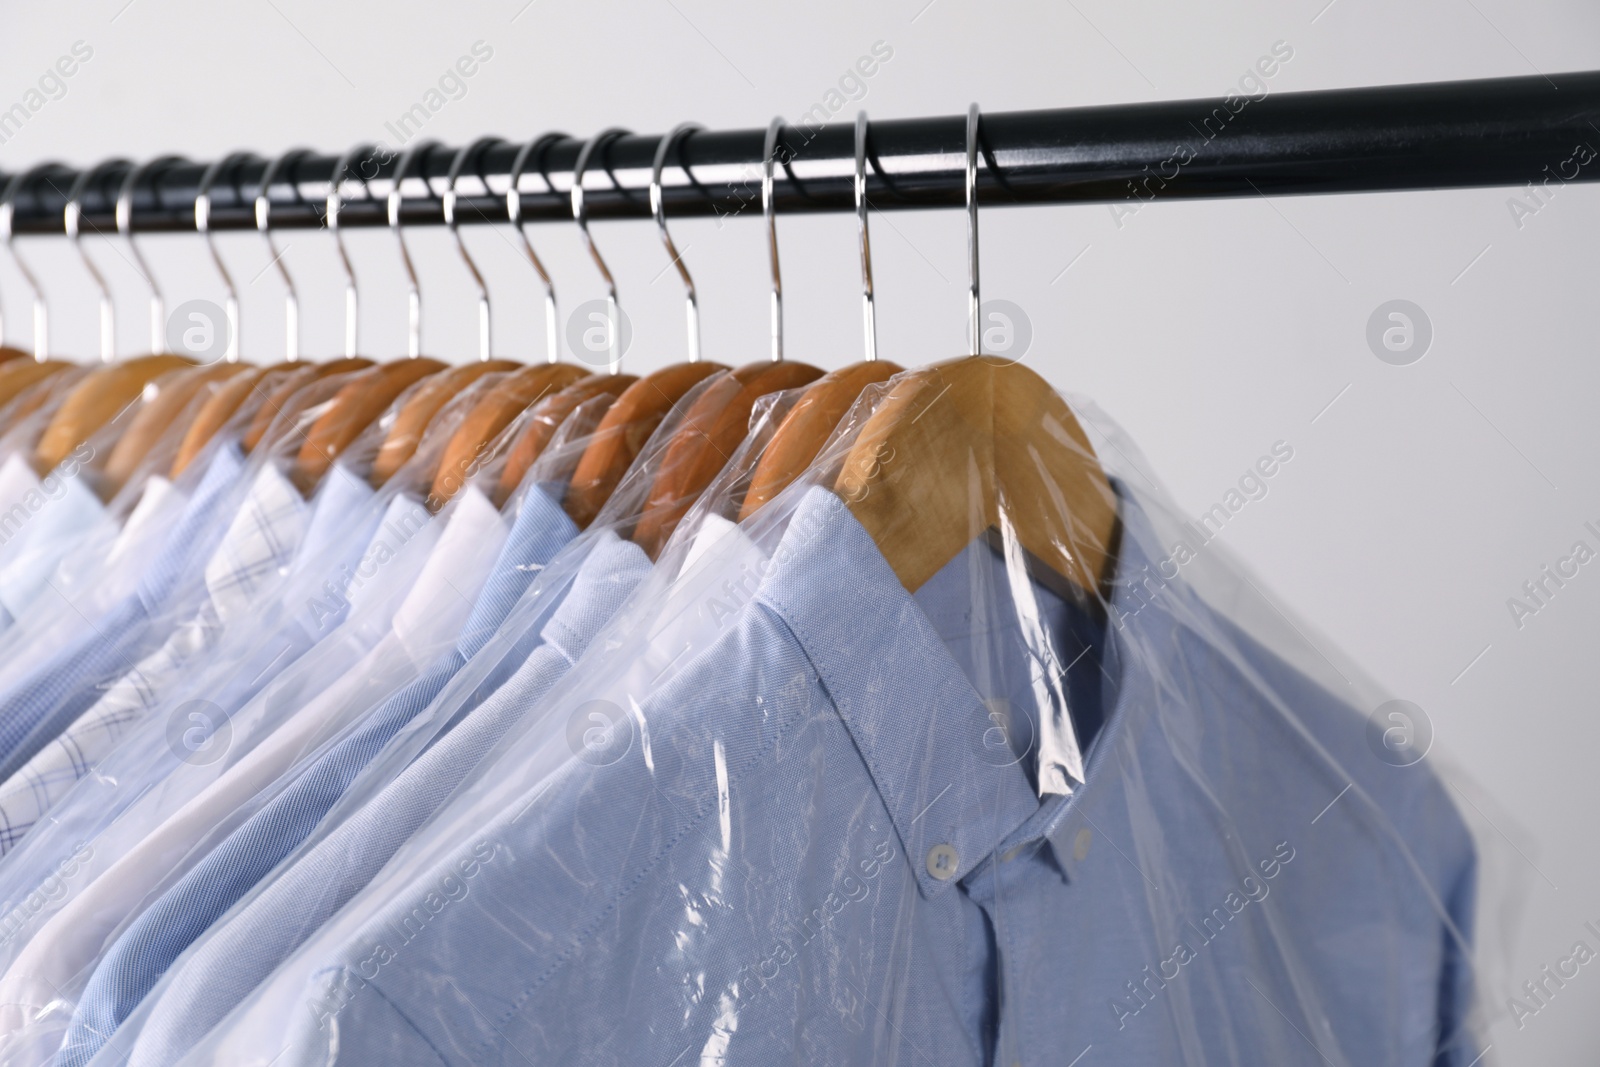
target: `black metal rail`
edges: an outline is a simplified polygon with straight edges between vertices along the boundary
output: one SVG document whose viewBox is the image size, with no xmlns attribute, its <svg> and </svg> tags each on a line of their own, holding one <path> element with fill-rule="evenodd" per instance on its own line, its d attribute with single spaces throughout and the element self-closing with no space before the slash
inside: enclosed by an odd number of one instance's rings
<svg viewBox="0 0 1600 1067">
<path fill-rule="evenodd" d="M 986 114 L 981 129 L 980 202 L 985 206 L 1509 186 L 1595 180 L 1600 174 L 1600 71 L 1554 75 L 1125 105 Z M 963 202 L 965 116 L 876 121 L 870 127 L 868 197 L 877 209 L 950 208 Z M 759 214 L 764 129 L 698 132 L 679 140 L 662 175 L 669 216 Z M 854 150 L 851 122 L 790 125 L 781 138 L 774 200 L 780 213 L 851 211 Z M 586 204 L 592 218 L 648 218 L 648 183 L 659 137 L 628 135 L 607 143 L 585 177 Z M 140 232 L 195 230 L 193 204 L 206 163 L 179 163 L 148 169 L 131 194 L 131 228 Z M 326 192 L 338 158 L 312 153 L 283 166 L 269 191 L 274 229 L 323 226 Z M 520 186 L 525 221 L 571 220 L 570 178 L 582 141 L 557 138 L 529 158 Z M 518 143 L 487 147 L 465 171 L 459 186 L 461 222 L 507 221 L 505 194 Z M 16 234 L 63 234 L 65 201 L 79 173 L 57 166 L 32 172 L 15 190 L 13 223 Z M 398 159 L 381 146 L 356 158 L 341 189 L 340 225 L 385 225 L 385 200 Z M 246 157 L 220 172 L 211 191 L 213 230 L 254 227 L 253 204 L 267 161 Z M 438 147 L 420 151 L 410 174 L 430 179 L 408 184 L 401 217 L 408 224 L 443 223 L 441 194 L 455 151 Z M 85 230 L 113 232 L 115 203 L 130 165 L 103 165 L 82 190 L 79 203 Z"/>
</svg>

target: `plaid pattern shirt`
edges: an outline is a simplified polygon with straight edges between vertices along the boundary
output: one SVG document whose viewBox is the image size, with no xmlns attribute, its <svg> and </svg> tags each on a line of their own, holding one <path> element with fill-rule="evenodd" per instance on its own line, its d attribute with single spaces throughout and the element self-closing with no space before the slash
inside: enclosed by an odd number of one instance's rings
<svg viewBox="0 0 1600 1067">
<path fill-rule="evenodd" d="M 230 622 L 244 614 L 271 578 L 283 572 L 305 532 L 310 507 L 276 468 L 269 463 L 258 475 L 247 498 L 208 563 L 204 575 L 207 595 L 194 615 L 176 628 L 163 645 L 110 685 L 103 696 L 0 787 L 0 856 L 5 854 L 114 747 L 118 740 L 170 691 L 173 682 L 198 655 L 213 647 Z"/>
</svg>

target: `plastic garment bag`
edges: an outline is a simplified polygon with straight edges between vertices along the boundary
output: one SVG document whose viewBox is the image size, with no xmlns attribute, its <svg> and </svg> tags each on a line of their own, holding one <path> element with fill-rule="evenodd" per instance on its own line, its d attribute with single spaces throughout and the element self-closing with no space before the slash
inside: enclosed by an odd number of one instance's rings
<svg viewBox="0 0 1600 1067">
<path fill-rule="evenodd" d="M 351 817 L 330 816 L 298 857 L 174 968 L 164 984 L 145 1004 L 155 1008 L 147 1028 L 139 1017 L 125 1024 L 111 1044 L 133 1053 L 107 1051 L 98 1062 L 168 1062 L 197 1038 L 286 953 L 305 938 L 375 871 L 461 779 L 496 738 L 568 668 L 597 629 L 651 567 L 642 550 L 616 535 L 632 526 L 655 477 L 664 474 L 664 445 L 699 392 L 692 392 L 658 430 L 593 526 L 546 567 L 496 638 L 488 643 L 418 722 L 411 737 L 398 739 L 352 786 L 340 805 Z M 773 413 L 794 396 L 767 397 L 752 437 L 727 466 L 749 472 Z M 555 479 L 549 450 L 522 486 L 525 498 L 540 498 Z M 430 746 L 419 759 L 410 758 L 424 743 Z"/>
<path fill-rule="evenodd" d="M 0 424 L 7 428 L 0 440 L 0 633 L 9 628 L 41 592 L 56 564 L 83 538 L 110 515 L 95 493 L 78 478 L 85 457 L 82 448 L 40 479 L 30 463 L 30 448 L 48 417 L 86 373 L 74 370 L 56 374 L 24 391 L 0 411 Z"/>
<path fill-rule="evenodd" d="M 96 467 L 109 455 L 122 429 L 120 420 L 101 428 L 40 479 L 31 470 L 33 443 L 56 410 L 48 401 L 10 428 L 6 442 L 16 447 L 0 466 L 0 481 L 21 489 L 36 484 L 36 492 L 25 492 L 0 528 L 17 530 L 5 547 L 10 551 L 0 570 L 0 594 L 12 623 L 0 634 L 0 690 L 8 690 L 33 672 L 46 657 L 83 633 L 85 619 L 95 621 L 130 595 L 173 531 L 204 471 L 195 469 L 174 483 L 147 463 L 133 474 L 110 500 L 102 504 L 97 494 L 105 489 Z M 35 390 L 55 390 L 50 400 L 58 402 L 82 379 L 70 370 L 39 384 Z M 162 456 L 182 429 L 171 426 L 151 451 Z"/>
<path fill-rule="evenodd" d="M 50 825 L 26 836 L 0 870 L 0 901 L 4 901 L 6 914 L 0 925 L 0 951 L 7 960 L 22 939 L 26 923 L 44 907 L 44 897 L 57 897 L 58 891 L 41 895 L 38 890 L 53 883 L 62 868 L 120 810 L 130 798 L 145 791 L 160 778 L 136 761 L 112 766 L 91 779 L 91 785 L 78 789 L 75 801 L 51 809 Z M 123 531 L 124 536 L 138 523 L 152 497 L 158 498 L 159 510 L 171 510 L 168 500 L 181 504 L 188 490 L 163 490 L 153 477 Z M 204 476 L 205 463 L 192 464 L 178 484 L 197 482 Z M 287 463 L 287 451 L 263 451 L 264 465 Z M 159 750 L 168 760 L 177 761 L 164 735 Z M 253 413 L 242 410 L 234 421 L 234 430 L 240 429 Z M 223 433 L 213 445 L 220 450 L 234 433 Z M 174 612 L 173 622 L 192 622 L 193 615 L 186 619 Z M 137 661 L 123 661 L 126 671 L 138 667 Z M 220 700 L 215 689 L 204 689 L 205 695 Z M 201 559 L 195 562 L 209 570 L 211 560 Z M 191 588 L 205 588 L 204 575 Z M 203 668 L 208 665 L 203 656 L 194 666 Z M 161 534 L 139 534 L 159 540 Z M 145 524 L 158 525 L 153 517 Z M 65 563 L 57 576 L 68 569 Z M 127 569 L 135 570 L 130 559 Z"/>
<path fill-rule="evenodd" d="M 239 810 L 242 821 L 120 934 L 96 964 L 62 1046 L 59 1064 L 86 1063 L 176 956 L 305 835 L 367 765 L 393 744 L 402 748 L 427 737 L 425 709 L 494 628 L 519 591 L 577 530 L 557 506 L 541 493 L 517 514 L 507 537 L 498 536 L 502 522 L 475 486 L 456 496 L 449 509 L 454 513 L 432 558 L 455 562 L 504 544 L 462 629 L 458 622 L 449 631 L 451 646 L 442 650 L 404 685 L 349 721 L 350 726 L 255 793 Z M 457 576 L 429 590 L 426 573 L 406 598 L 431 614 L 451 616 L 458 601 L 474 587 Z"/>
<path fill-rule="evenodd" d="M 867 402 L 808 474 L 750 520 L 679 568 L 659 567 L 565 677 L 512 727 L 465 788 L 348 905 L 187 1057 L 187 1063 L 1074 1063 L 1470 1064 L 1475 1060 L 1470 945 L 1478 850 L 1429 760 L 1399 760 L 1370 734 L 1371 688 L 1326 662 L 1202 528 L 1182 520 L 1122 434 L 1093 418 L 1117 522 L 1113 542 L 1088 547 L 1073 514 L 1053 516 L 1063 549 L 1095 549 L 1114 563 L 1093 597 L 1062 586 L 1023 551 L 1005 498 L 996 524 L 974 509 L 966 546 L 910 591 L 853 510 L 901 457 L 880 455 L 841 481 Z M 1073 494 L 1046 484 L 1045 507 Z"/>
<path fill-rule="evenodd" d="M 315 642 L 320 653 L 234 712 L 215 703 L 225 687 L 214 677 L 175 686 L 106 762 L 109 771 L 82 782 L 57 809 L 27 859 L 33 873 L 60 854 L 72 877 L 48 870 L 39 884 L 57 887 L 41 901 L 35 888 L 13 912 L 4 949 L 9 966 L 1 985 L 8 1054 L 18 1063 L 57 1043 L 83 974 L 118 927 L 195 847 L 229 819 L 238 801 L 247 799 L 319 735 L 408 677 L 416 657 L 430 657 L 465 613 L 448 603 L 408 608 L 401 595 L 412 577 L 422 586 L 438 531 L 413 489 L 431 481 L 432 469 L 394 478 L 386 507 L 392 521 L 375 532 L 367 554 L 383 557 L 395 586 L 380 594 L 351 588 L 376 576 L 349 566 L 347 547 L 273 585 L 278 603 L 252 615 L 253 624 L 282 616 L 289 634 L 247 629 L 214 660 L 202 656 L 195 666 L 244 669 L 248 688 L 260 684 L 259 655 L 229 655 L 240 646 L 276 641 L 281 650 L 265 662 L 274 667 Z M 432 584 L 471 588 L 477 559 L 493 553 L 491 532 L 500 522 L 491 510 L 487 521 L 458 539 L 463 542 L 440 554 Z M 440 416 L 437 437 L 448 438 L 471 401 L 466 398 Z M 444 445 L 438 440 L 413 460 L 423 469 Z M 6 870 L 24 887 L 23 866 L 13 861 Z M 337 625 L 353 601 L 361 602 L 348 625 Z M 384 429 L 379 425 L 367 439 L 374 448 Z M 394 516 L 402 513 L 416 518 L 396 527 Z M 409 499 L 411 505 L 397 513 L 393 504 Z M 347 670 L 359 660 L 367 670 Z M 319 642 L 320 630 L 334 638 Z"/>
</svg>

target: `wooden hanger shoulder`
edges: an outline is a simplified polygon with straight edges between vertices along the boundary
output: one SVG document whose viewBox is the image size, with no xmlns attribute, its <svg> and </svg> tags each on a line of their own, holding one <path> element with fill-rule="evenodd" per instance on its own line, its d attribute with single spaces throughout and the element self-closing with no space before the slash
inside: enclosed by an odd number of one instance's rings
<svg viewBox="0 0 1600 1067">
<path fill-rule="evenodd" d="M 337 393 L 327 409 L 308 430 L 292 470 L 292 480 L 308 495 L 345 449 L 407 389 L 424 378 L 446 369 L 446 365 L 436 360 L 420 357 L 377 366 L 358 375 Z"/>
<path fill-rule="evenodd" d="M 171 431 L 174 424 L 204 388 L 254 369 L 242 363 L 218 363 L 179 371 L 156 383 L 158 391 L 146 400 L 116 443 L 103 470 L 106 480 L 104 491 L 112 496 L 138 468 L 163 436 Z"/>
<path fill-rule="evenodd" d="M 1094 599 L 1098 597 L 1117 534 L 1117 497 L 1076 417 L 1048 383 L 1024 366 L 992 357 L 966 357 L 901 376 L 867 422 L 846 459 L 834 488 L 871 536 L 907 590 L 914 592 L 975 539 L 997 528 L 1015 536 L 1032 561 Z"/>
<path fill-rule="evenodd" d="M 169 476 L 175 479 L 189 466 L 211 440 L 235 415 L 254 392 L 264 399 L 268 390 L 299 365 L 291 363 L 281 363 L 269 367 L 243 366 L 240 372 L 214 384 L 211 391 L 190 422 L 177 450 Z"/>
<path fill-rule="evenodd" d="M 595 438 L 579 460 L 564 500 L 565 510 L 581 530 L 593 521 L 657 426 L 689 389 L 711 374 L 729 369 L 722 365 L 708 362 L 685 362 L 655 371 L 627 387 L 611 406 L 595 432 Z"/>
<path fill-rule="evenodd" d="M 175 371 L 194 366 L 193 361 L 174 355 L 153 355 L 128 359 L 99 368 L 78 384 L 64 401 L 41 436 L 34 455 L 35 466 L 42 473 L 53 470 L 63 459 L 128 408 L 152 381 Z"/>
<path fill-rule="evenodd" d="M 75 364 L 65 361 L 52 361 L 38 362 L 28 360 L 10 362 L 0 366 L 0 410 L 9 405 L 27 390 L 51 377 L 73 368 Z M 11 418 L 20 418 L 33 412 L 45 399 L 45 395 L 39 394 L 27 411 L 11 411 Z"/>
<path fill-rule="evenodd" d="M 486 374 L 511 372 L 524 369 L 522 364 L 505 360 L 489 360 L 451 367 L 427 379 L 400 408 L 393 425 L 374 459 L 370 480 L 375 487 L 380 487 L 413 456 L 427 428 L 442 407 L 464 389 Z"/>
<path fill-rule="evenodd" d="M 473 407 L 444 449 L 429 499 L 439 506 L 448 501 L 470 478 L 481 463 L 488 448 L 513 420 L 531 405 L 580 381 L 595 377 L 584 368 L 564 363 L 524 365 L 494 385 Z"/>
<path fill-rule="evenodd" d="M 544 452 L 558 431 L 579 406 L 602 396 L 612 397 L 612 402 L 638 380 L 636 375 L 614 374 L 587 376 L 534 404 L 531 416 L 507 449 L 506 460 L 494 493 L 494 503 L 501 508 L 525 478 L 532 465 Z"/>
<path fill-rule="evenodd" d="M 858 362 L 829 372 L 810 385 L 778 426 L 756 466 L 739 513 L 740 520 L 747 518 L 777 495 L 810 466 L 840 422 L 866 387 L 886 380 L 904 369 L 894 363 L 879 360 Z"/>
<path fill-rule="evenodd" d="M 0 345 L 0 364 L 4 364 L 19 359 L 28 359 L 30 354 L 22 350 L 7 346 Z"/>
<path fill-rule="evenodd" d="M 764 361 L 739 368 L 700 394 L 667 445 L 632 539 L 655 559 L 688 508 L 717 475 L 748 432 L 750 415 L 759 396 L 808 384 L 822 377 L 822 370 L 803 363 Z"/>
<path fill-rule="evenodd" d="M 261 384 L 268 392 L 241 440 L 245 452 L 251 452 L 259 445 L 276 419 L 283 415 L 288 420 L 297 417 L 310 401 L 304 390 L 306 386 L 325 377 L 368 369 L 374 366 L 373 361 L 360 357 L 345 357 L 324 362 L 300 364 L 280 378 L 268 377 Z M 239 396 L 240 404 L 248 396 L 248 392 Z"/>
</svg>

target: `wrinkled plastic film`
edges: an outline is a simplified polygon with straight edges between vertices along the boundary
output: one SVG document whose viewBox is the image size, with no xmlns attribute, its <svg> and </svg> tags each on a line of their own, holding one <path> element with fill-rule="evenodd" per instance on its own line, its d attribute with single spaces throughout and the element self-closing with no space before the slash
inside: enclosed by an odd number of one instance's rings
<svg viewBox="0 0 1600 1067">
<path fill-rule="evenodd" d="M 20 1049 L 40 1048 L 59 1040 L 63 1022 L 75 1013 L 74 992 L 86 988 L 91 1009 L 97 1003 L 89 977 L 101 966 L 117 964 L 118 937 L 139 935 L 139 907 L 129 907 L 128 879 L 142 876 L 148 891 L 140 905 L 155 904 L 190 863 L 271 802 L 278 785 L 295 780 L 299 770 L 336 739 L 355 730 L 364 714 L 413 678 L 454 641 L 474 591 L 506 530 L 484 497 L 475 490 L 463 494 L 440 515 L 436 525 L 445 527 L 415 580 L 415 588 L 392 613 L 392 631 L 363 659 L 342 673 L 334 664 L 350 658 L 352 639 L 375 630 L 384 617 L 359 597 L 336 635 L 324 636 L 305 662 L 230 720 L 232 747 L 216 775 L 180 766 L 173 771 L 187 783 L 180 791 L 170 779 L 162 785 L 162 805 L 145 802 L 97 839 L 101 877 L 89 886 L 86 899 L 74 900 L 31 940 L 28 957 L 13 964 L 7 981 L 36 983 L 46 970 L 54 991 L 49 1004 L 35 1011 L 28 1025 L 13 1030 L 11 1045 Z M 440 450 L 482 393 L 464 390 L 433 422 L 411 462 L 385 484 L 391 507 L 406 500 L 418 511 L 417 491 L 432 482 Z M 354 583 L 373 580 L 368 564 L 385 566 L 385 597 L 414 584 L 385 553 L 369 549 L 353 572 Z M 70 1029 L 61 1055 L 77 1063 L 83 1047 Z M 396 521 L 392 514 L 372 542 L 381 550 Z M 166 878 L 151 874 L 152 864 L 178 862 Z M 400 550 L 415 556 L 420 534 Z M 341 457 L 346 464 L 360 463 L 361 450 Z M 348 477 L 329 486 L 328 492 L 342 492 Z M 387 417 L 376 426 L 381 435 L 394 420 Z M 107 853 L 121 853 L 109 867 L 103 863 Z M 49 958 L 35 948 L 40 941 L 52 950 Z"/>
<path fill-rule="evenodd" d="M 146 884 L 158 891 L 161 859 L 152 860 L 152 847 L 171 823 L 185 832 L 166 836 L 179 844 L 205 830 L 201 823 L 185 830 L 184 818 L 193 823 L 196 804 L 200 801 L 202 824 L 224 826 L 231 807 L 219 799 L 223 794 L 247 797 L 252 790 L 239 786 L 219 792 L 237 760 L 248 760 L 263 731 L 251 728 L 264 719 L 271 726 L 286 712 L 282 705 L 295 705 L 316 696 L 323 682 L 341 678 L 340 662 L 352 662 L 374 643 L 369 635 L 385 630 L 406 584 L 403 572 L 400 581 L 387 589 L 361 618 L 367 625 L 352 628 L 353 640 L 318 645 L 319 661 L 286 682 L 279 690 L 243 707 L 246 714 L 236 719 L 212 699 L 220 691 L 211 684 L 190 685 L 147 714 L 148 727 L 128 738 L 108 762 L 115 775 L 100 774 L 85 782 L 51 816 L 50 833 L 32 835 L 24 844 L 34 846 L 36 873 L 38 859 L 51 859 L 72 869 L 76 889 L 64 886 L 41 904 L 32 892 L 19 910 L 28 914 L 10 942 L 27 945 L 37 955 L 49 954 L 44 984 L 34 983 L 33 966 L 27 959 L 13 960 L 4 980 L 12 987 L 55 988 L 27 1028 L 10 1030 L 11 1043 L 20 1049 L 48 1044 L 52 1028 L 60 1025 L 62 1013 L 70 1010 L 72 984 L 83 979 L 83 961 L 93 962 L 96 936 L 114 932 L 123 918 L 118 909 L 136 910 L 138 894 L 114 889 L 98 907 L 79 906 L 79 912 L 93 912 L 92 917 L 57 921 L 57 928 L 73 929 L 76 949 L 51 952 L 49 938 L 39 939 L 39 931 L 58 918 L 52 912 L 73 902 L 77 891 L 94 886 L 99 875 L 126 865 L 131 854 L 140 856 Z M 336 582 L 335 591 L 361 577 L 359 564 L 353 571 L 346 559 L 304 562 L 289 588 L 274 586 L 259 593 L 280 592 L 276 604 L 258 607 L 250 622 L 259 625 L 280 617 L 290 629 L 316 628 L 348 609 L 348 603 L 318 606 L 317 593 L 327 598 L 329 581 Z M 396 500 L 426 478 L 414 472 L 407 477 L 395 476 L 393 490 L 346 502 L 345 530 L 373 524 L 360 514 L 386 513 L 391 521 L 385 530 L 399 555 L 409 557 L 413 570 L 424 563 L 432 541 L 412 525 L 396 525 L 397 518 L 428 528 L 427 513 L 414 498 L 410 509 L 395 510 Z M 250 668 L 249 645 L 261 645 L 272 635 L 270 624 L 264 631 L 245 626 L 213 661 L 195 663 L 199 668 L 222 663 Z M 444 639 L 437 627 L 429 638 L 429 612 L 411 612 L 420 623 L 394 644 L 405 654 L 430 655 Z M 296 451 L 296 433 L 274 435 L 277 443 L 261 450 L 266 463 L 256 478 L 265 478 Z M 201 706 L 204 733 L 195 752 L 182 743 L 201 732 L 201 725 L 181 731 L 185 707 Z M 376 426 L 345 456 L 349 460 L 371 455 L 384 429 Z M 447 408 L 436 421 L 439 434 L 449 434 L 458 426 L 462 411 Z M 332 536 L 323 555 L 351 556 L 351 547 Z M 414 460 L 425 466 L 443 445 L 424 442 Z M 286 739 L 275 758 L 293 764 L 295 748 L 293 739 Z M 440 628 L 447 628 L 454 614 L 448 604 L 435 608 Z M 488 554 L 493 550 L 470 537 L 465 556 Z M 358 676 L 345 686 L 358 694 L 376 681 Z M 26 888 L 25 865 L 12 863 L 7 871 Z M 314 404 L 300 413 L 298 422 L 307 424 L 321 413 Z M 121 813 L 120 821 L 96 833 L 94 826 L 104 826 L 106 816 Z M 295 492 L 279 470 L 274 487 Z M 283 655 L 265 660 L 267 667 L 282 669 Z M 317 384 L 323 400 L 332 395 L 327 382 Z M 222 746 L 218 759 L 207 758 L 206 748 Z M 45 874 L 45 884 L 58 883 L 60 871 Z M 407 566 L 397 564 L 390 569 L 404 572 Z M 259 487 L 259 482 L 245 477 L 244 482 Z M 151 793 L 149 786 L 160 783 L 161 789 Z M 287 533 L 281 522 L 275 532 Z M 360 695 L 349 698 L 360 706 Z M 379 544 L 384 533 L 373 534 Z"/>
<path fill-rule="evenodd" d="M 1019 540 L 1025 506 L 1000 497 L 1000 523 L 975 509 L 966 546 L 910 592 L 836 487 L 854 442 L 838 436 L 806 476 L 663 586 L 652 578 L 421 834 L 190 1056 L 198 1062 L 393 1063 L 427 1055 L 446 1062 L 1003 1063 L 1014 1062 L 1472 1064 L 1480 1054 L 1471 957 L 1480 850 L 1432 759 L 1400 759 L 1368 725 L 1377 687 L 1322 658 L 1287 612 L 1167 499 L 1109 420 L 1095 416 L 1096 459 L 1108 472 L 1116 536 L 1092 547 L 1070 513 L 1052 517 L 1064 556 L 1096 548 L 1113 566 L 1092 597 L 1052 579 Z M 1038 737 L 1053 715 L 1071 727 L 1084 775 L 1043 790 Z M 663 674 L 637 671 L 675 619 L 698 619 L 701 634 Z"/>
<path fill-rule="evenodd" d="M 598 521 L 542 572 L 494 643 L 490 643 L 411 729 L 385 750 L 301 850 L 311 855 L 278 886 L 263 886 L 263 901 L 245 901 L 234 927 L 216 930 L 173 970 L 136 1017 L 126 1023 L 113 1044 L 132 1051 L 133 1062 L 160 1061 L 150 1048 L 164 1038 L 170 1056 L 172 1030 L 189 1026 L 206 1005 L 194 1003 L 195 993 L 211 993 L 217 984 L 237 983 L 279 944 L 288 945 L 310 934 L 326 911 L 318 896 L 355 889 L 351 874 L 399 843 L 394 834 L 406 820 L 424 817 L 430 810 L 406 784 L 431 772 L 435 791 L 448 768 L 459 778 L 532 697 L 534 689 L 523 676 L 506 683 L 506 660 L 528 659 L 531 666 L 574 654 L 573 643 L 592 615 L 597 601 L 616 604 L 649 568 L 648 557 L 612 532 L 631 527 L 636 517 L 625 512 L 647 496 L 682 413 L 698 396 L 696 392 L 684 398 L 654 436 Z M 541 508 L 549 506 L 549 494 L 559 490 L 555 472 L 571 465 L 558 437 L 529 473 L 513 502 L 538 500 Z M 359 817 L 343 827 L 343 816 L 367 805 L 388 815 L 388 824 L 378 833 L 364 833 Z M 749 444 L 727 465 L 747 476 L 760 452 Z M 155 1037 L 132 1045 L 152 1000 L 156 1003 Z M 253 944 L 251 963 L 240 966 L 234 941 Z M 541 621 L 548 626 L 549 643 L 530 657 Z M 338 869 L 313 878 L 307 874 L 326 858 Z M 576 614 L 559 609 L 566 598 L 582 605 Z M 411 759 L 423 745 L 432 745 L 423 759 Z M 736 512 L 737 498 L 722 506 Z M 719 496 L 722 491 L 714 485 L 707 496 Z M 479 709 L 491 689 L 495 697 Z M 581 409 L 568 424 L 583 419 Z M 390 784 L 403 767 L 403 779 Z"/>
</svg>

